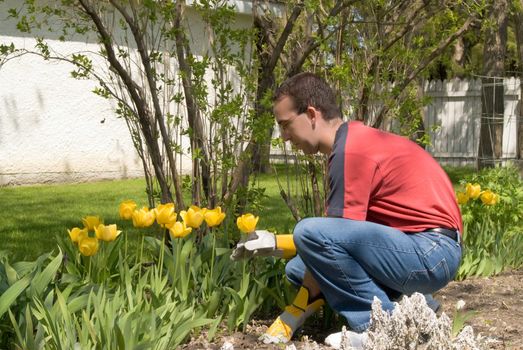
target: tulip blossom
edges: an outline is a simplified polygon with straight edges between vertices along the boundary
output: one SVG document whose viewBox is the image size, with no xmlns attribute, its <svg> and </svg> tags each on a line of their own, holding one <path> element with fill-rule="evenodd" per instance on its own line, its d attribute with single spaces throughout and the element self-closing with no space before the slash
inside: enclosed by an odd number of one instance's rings
<svg viewBox="0 0 523 350">
<path fill-rule="evenodd" d="M 137 206 L 137 205 L 134 201 L 130 200 L 127 200 L 120 203 L 119 208 L 119 212 L 120 218 L 127 220 L 133 219 L 132 218 L 132 216 L 133 212 Z"/>
<path fill-rule="evenodd" d="M 86 237 L 79 242 L 78 246 L 81 254 L 85 256 L 92 256 L 96 254 L 98 250 L 99 244 L 98 239 L 95 237 Z"/>
<path fill-rule="evenodd" d="M 201 225 L 204 219 L 204 215 L 205 211 L 196 206 L 192 206 L 186 211 L 181 211 L 180 214 L 186 226 L 194 228 L 199 228 Z"/>
<path fill-rule="evenodd" d="M 252 213 L 247 213 L 237 218 L 237 225 L 240 231 L 244 233 L 249 233 L 255 231 L 256 226 L 259 219 L 259 217 L 255 217 Z"/>
<path fill-rule="evenodd" d="M 206 222 L 209 227 L 214 227 L 220 225 L 226 216 L 224 212 L 223 214 L 221 208 L 219 206 L 214 209 L 210 210 L 207 210 L 204 215 L 204 218 Z"/>
<path fill-rule="evenodd" d="M 498 195 L 489 190 L 485 190 L 487 191 L 483 191 L 480 198 L 484 205 L 495 205 L 498 201 Z"/>
<path fill-rule="evenodd" d="M 108 242 L 113 241 L 121 234 L 121 231 L 117 230 L 117 228 L 116 224 L 109 225 L 105 225 L 101 224 L 99 226 L 95 227 L 95 231 L 96 237 L 100 240 Z"/>
<path fill-rule="evenodd" d="M 95 227 L 96 227 L 102 223 L 102 222 L 99 216 L 87 216 L 82 219 L 82 220 L 84 224 L 85 228 L 89 229 L 87 230 L 89 231 L 93 231 Z"/>
<path fill-rule="evenodd" d="M 155 218 L 155 213 L 154 211 L 150 211 L 147 207 L 143 207 L 143 208 L 139 210 L 135 210 L 132 214 L 132 216 L 133 226 L 137 228 L 143 228 L 151 226 L 154 222 L 156 217 Z"/>
<path fill-rule="evenodd" d="M 88 229 L 86 228 L 81 229 L 77 227 L 76 227 L 71 230 L 68 230 L 69 235 L 71 239 L 74 243 L 77 243 L 88 236 Z"/>
<path fill-rule="evenodd" d="M 469 197 L 467 193 L 459 192 L 458 191 L 456 195 L 458 204 L 462 205 L 467 203 L 469 201 Z"/>
<path fill-rule="evenodd" d="M 469 198 L 476 199 L 480 196 L 481 192 L 481 187 L 480 185 L 476 183 L 476 184 L 467 183 L 466 186 L 466 194 L 467 194 Z"/>
<path fill-rule="evenodd" d="M 172 203 L 169 203 L 165 204 L 161 204 L 157 206 L 154 210 L 156 217 L 156 219 L 157 223 L 163 227 L 173 224 L 176 220 L 177 215 L 174 211 L 174 204 Z"/>
<path fill-rule="evenodd" d="M 172 238 L 182 238 L 186 236 L 192 231 L 192 227 L 187 227 L 185 222 L 176 222 L 171 225 L 169 225 L 169 232 Z"/>
</svg>

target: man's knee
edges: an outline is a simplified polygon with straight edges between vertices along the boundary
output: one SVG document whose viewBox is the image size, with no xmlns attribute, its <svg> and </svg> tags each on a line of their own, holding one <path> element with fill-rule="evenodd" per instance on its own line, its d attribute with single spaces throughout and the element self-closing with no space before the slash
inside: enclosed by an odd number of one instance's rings
<svg viewBox="0 0 523 350">
<path fill-rule="evenodd" d="M 309 244 L 313 241 L 315 236 L 318 236 L 313 234 L 316 230 L 315 228 L 317 225 L 317 220 L 314 218 L 306 218 L 297 223 L 294 229 L 293 235 L 294 243 L 297 249 L 298 254 L 302 250 L 306 249 Z"/>
</svg>

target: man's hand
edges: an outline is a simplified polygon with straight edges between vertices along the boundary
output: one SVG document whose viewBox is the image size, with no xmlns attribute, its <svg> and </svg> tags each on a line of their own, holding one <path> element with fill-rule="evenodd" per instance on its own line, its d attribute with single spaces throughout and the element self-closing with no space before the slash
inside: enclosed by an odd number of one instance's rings
<svg viewBox="0 0 523 350">
<path fill-rule="evenodd" d="M 259 256 L 283 256 L 283 252 L 276 249 L 276 238 L 274 234 L 265 230 L 258 230 L 248 234 L 248 235 L 241 238 L 231 255 L 231 260 L 239 260 Z"/>
</svg>

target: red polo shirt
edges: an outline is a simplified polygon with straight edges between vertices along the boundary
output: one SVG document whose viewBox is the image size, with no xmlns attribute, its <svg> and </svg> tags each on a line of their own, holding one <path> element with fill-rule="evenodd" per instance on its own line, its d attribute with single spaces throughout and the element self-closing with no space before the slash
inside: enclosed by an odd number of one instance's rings
<svg viewBox="0 0 523 350">
<path fill-rule="evenodd" d="M 460 212 L 451 182 L 442 168 L 424 149 L 408 139 L 369 127 L 360 122 L 343 123 L 337 131 L 332 153 L 329 158 L 329 174 L 330 190 L 327 202 L 327 215 L 332 216 L 373 222 L 396 228 L 405 232 L 419 232 L 431 228 L 438 227 L 463 230 Z"/>
</svg>

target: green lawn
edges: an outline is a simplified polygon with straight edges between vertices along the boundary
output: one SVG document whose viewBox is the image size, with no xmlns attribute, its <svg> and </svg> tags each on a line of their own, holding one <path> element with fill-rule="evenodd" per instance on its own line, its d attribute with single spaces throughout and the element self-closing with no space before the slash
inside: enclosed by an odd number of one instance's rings
<svg viewBox="0 0 523 350">
<path fill-rule="evenodd" d="M 140 207 L 147 205 L 147 197 L 145 191 L 145 181 L 139 178 L 131 180 L 108 181 L 91 183 L 59 185 L 47 185 L 0 188 L 0 236 L 2 240 L 0 249 L 10 252 L 13 260 L 32 260 L 38 256 L 56 248 L 56 235 L 67 235 L 67 229 L 77 226 L 82 227 L 81 218 L 88 215 L 98 215 L 107 223 L 117 223 L 119 228 L 127 231 L 131 239 L 138 230 L 133 228 L 131 223 L 120 219 L 118 213 L 118 204 L 125 199 L 134 199 Z M 259 186 L 266 187 L 265 193 L 270 197 L 262 199 L 260 204 L 265 208 L 259 222 L 258 227 L 268 227 L 275 228 L 281 231 L 288 231 L 293 225 L 293 221 L 289 211 L 279 196 L 279 192 L 276 182 L 268 176 L 263 176 L 259 182 Z"/>
<path fill-rule="evenodd" d="M 59 185 L 47 185 L 0 188 L 0 236 L 2 240 L 0 250 L 5 250 L 11 253 L 14 260 L 26 259 L 31 260 L 44 253 L 56 248 L 56 235 L 67 235 L 67 229 L 82 225 L 81 218 L 88 215 L 98 215 L 103 218 L 106 223 L 116 223 L 121 229 L 126 230 L 130 238 L 140 236 L 132 234 L 138 231 L 133 228 L 131 223 L 120 220 L 118 214 L 118 204 L 124 199 L 134 199 L 140 207 L 147 204 L 147 197 L 145 191 L 145 181 L 140 178 L 130 180 L 108 181 L 92 183 Z M 265 188 L 265 196 L 259 202 L 259 206 L 263 209 L 260 214 L 259 228 L 269 228 L 281 233 L 288 233 L 294 225 L 294 221 L 289 210 L 281 198 L 276 180 L 273 175 L 261 175 L 257 181 L 259 188 Z M 465 175 L 470 173 L 473 169 L 463 168 L 447 168 L 450 177 L 455 183 Z M 287 180 L 280 175 L 280 180 L 284 185 Z"/>
<path fill-rule="evenodd" d="M 139 202 L 146 203 L 145 184 L 144 180 L 122 180 L 91 183 L 59 185 L 49 185 L 0 188 L 0 235 L 3 239 L 0 249 L 10 251 L 15 259 L 32 259 L 56 247 L 55 238 L 57 234 L 67 235 L 67 229 L 82 225 L 81 218 L 87 215 L 99 215 L 108 223 L 120 223 L 118 216 L 118 203 L 126 198 L 132 198 Z"/>
</svg>

